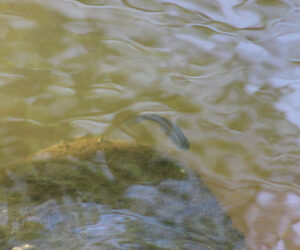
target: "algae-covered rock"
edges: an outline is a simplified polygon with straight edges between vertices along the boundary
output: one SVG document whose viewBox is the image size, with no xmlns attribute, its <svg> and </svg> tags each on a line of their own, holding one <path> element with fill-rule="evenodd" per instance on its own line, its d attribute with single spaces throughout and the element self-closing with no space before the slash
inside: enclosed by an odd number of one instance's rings
<svg viewBox="0 0 300 250">
<path fill-rule="evenodd" d="M 137 183 L 154 183 L 166 178 L 183 179 L 187 177 L 185 170 L 174 161 L 149 147 L 130 143 L 105 140 L 100 137 L 84 137 L 68 142 L 64 142 L 42 150 L 31 156 L 24 161 L 7 168 L 2 174 L 0 181 L 0 185 L 5 186 L 10 190 L 12 185 L 15 193 L 17 190 L 16 185 L 20 186 L 22 191 L 25 189 L 24 195 L 29 198 L 30 202 L 41 202 L 50 198 L 59 198 L 66 194 L 79 197 L 84 200 L 102 202 L 100 201 L 108 202 L 111 197 L 120 194 L 130 185 Z"/>
<path fill-rule="evenodd" d="M 27 244 L 34 249 L 219 249 L 244 249 L 244 243 L 242 235 L 233 228 L 230 218 L 225 214 L 215 198 L 196 174 L 168 156 L 150 147 L 129 142 L 109 140 L 98 137 L 81 137 L 73 141 L 63 142 L 40 151 L 23 161 L 0 170 L 0 207 L 6 219 L 0 218 L 1 231 L 0 240 L 3 249 L 9 249 Z"/>
</svg>

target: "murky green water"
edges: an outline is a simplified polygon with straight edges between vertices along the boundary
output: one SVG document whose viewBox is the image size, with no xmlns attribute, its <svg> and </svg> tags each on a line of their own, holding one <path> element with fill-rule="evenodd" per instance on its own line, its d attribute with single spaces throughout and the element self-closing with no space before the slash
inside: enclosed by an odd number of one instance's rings
<svg viewBox="0 0 300 250">
<path fill-rule="evenodd" d="M 227 1 L 185 0 L 141 1 L 87 1 L 57 0 L 15 1 L 0 1 L 0 154 L 1 164 L 4 168 L 41 149 L 64 140 L 87 135 L 99 135 L 113 139 L 134 141 L 152 146 L 170 154 L 200 175 L 231 217 L 236 228 L 244 233 L 248 249 L 300 249 L 300 155 L 299 140 L 300 114 L 299 110 L 300 58 L 300 7 L 297 1 L 287 0 Z M 129 126 L 125 121 L 133 115 L 145 113 L 158 114 L 171 120 L 181 127 L 191 144 L 189 151 L 182 151 L 176 148 L 156 124 L 145 122 Z M 5 226 L 8 207 L 1 207 L 0 224 Z M 98 223 L 92 207 L 89 223 Z M 75 208 L 77 203 L 66 202 L 66 210 Z M 73 238 L 61 235 L 71 242 Z M 54 211 L 56 205 L 49 201 Z"/>
</svg>

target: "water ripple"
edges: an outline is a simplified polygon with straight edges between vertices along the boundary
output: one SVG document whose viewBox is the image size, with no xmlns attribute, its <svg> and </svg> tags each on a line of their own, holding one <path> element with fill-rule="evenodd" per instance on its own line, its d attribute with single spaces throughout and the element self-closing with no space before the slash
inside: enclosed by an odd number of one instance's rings
<svg viewBox="0 0 300 250">
<path fill-rule="evenodd" d="M 240 229 L 244 230 L 251 249 L 259 249 L 263 243 L 270 248 L 284 246 L 290 249 L 295 249 L 300 246 L 298 234 L 300 216 L 292 209 L 300 209 L 297 200 L 300 195 L 299 150 L 300 107 L 299 102 L 300 20 L 298 3 L 287 0 L 281 1 L 185 0 L 141 1 L 135 2 L 130 0 L 114 1 L 39 0 L 31 1 L 0 1 L 0 66 L 0 112 L 1 160 L 5 165 L 61 140 L 81 135 L 94 134 L 149 144 L 169 152 L 199 173 L 226 207 Z M 159 128 L 145 123 L 129 127 L 125 122 L 127 118 L 143 113 L 160 115 L 173 121 L 184 133 L 191 142 L 190 150 L 186 152 L 176 150 Z M 295 200 L 295 207 L 290 207 L 291 200 Z"/>
</svg>

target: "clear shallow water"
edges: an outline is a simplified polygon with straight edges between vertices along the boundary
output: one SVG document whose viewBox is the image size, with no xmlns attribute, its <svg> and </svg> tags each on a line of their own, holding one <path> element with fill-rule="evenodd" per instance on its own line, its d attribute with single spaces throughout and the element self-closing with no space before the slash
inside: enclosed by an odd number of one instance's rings
<svg viewBox="0 0 300 250">
<path fill-rule="evenodd" d="M 42 148 L 66 139 L 89 134 L 100 134 L 109 138 L 131 140 L 149 144 L 175 155 L 186 165 L 199 173 L 229 213 L 236 227 L 244 232 L 248 249 L 300 249 L 299 129 L 300 123 L 299 101 L 299 34 L 300 10 L 296 1 L 112 1 L 0 1 L 0 103 L 1 162 L 4 167 Z M 181 127 L 191 143 L 190 151 L 178 151 L 157 125 L 147 122 L 128 127 L 124 122 L 130 115 L 146 112 L 159 114 L 170 119 Z"/>
</svg>

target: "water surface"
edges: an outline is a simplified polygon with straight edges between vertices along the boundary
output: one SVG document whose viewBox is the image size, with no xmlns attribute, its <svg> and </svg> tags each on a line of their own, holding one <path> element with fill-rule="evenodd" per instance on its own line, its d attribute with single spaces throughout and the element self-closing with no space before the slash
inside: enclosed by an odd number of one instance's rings
<svg viewBox="0 0 300 250">
<path fill-rule="evenodd" d="M 299 132 L 300 122 L 299 83 L 300 8 L 296 1 L 289 0 L 225 1 L 188 0 L 136 1 L 126 0 L 120 1 L 20 0 L 16 1 L 0 1 L 0 156 L 2 167 L 7 166 L 44 147 L 79 136 L 91 135 L 101 135 L 109 138 L 135 141 L 153 146 L 179 158 L 185 165 L 198 172 L 230 215 L 236 227 L 245 234 L 247 248 L 252 249 L 300 249 L 300 209 Z M 190 141 L 190 151 L 182 151 L 176 148 L 156 123 L 144 122 L 130 126 L 123 122 L 134 114 L 158 114 L 171 120 L 179 126 Z"/>
</svg>

